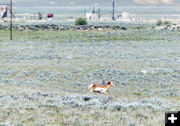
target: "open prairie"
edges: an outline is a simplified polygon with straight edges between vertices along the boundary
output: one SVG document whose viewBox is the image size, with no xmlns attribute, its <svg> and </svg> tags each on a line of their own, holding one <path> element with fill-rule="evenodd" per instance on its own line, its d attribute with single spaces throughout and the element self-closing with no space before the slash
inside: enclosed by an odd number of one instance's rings
<svg viewBox="0 0 180 126">
<path fill-rule="evenodd" d="M 13 40 L 9 40 L 9 7 L 8 10 L 8 17 L 4 19 L 0 18 L 0 126 L 164 126 L 165 116 L 165 111 L 176 111 L 180 110 L 180 13 L 179 0 L 13 0 Z M 107 95 L 96 93 L 88 94 L 88 86 L 95 83 L 100 84 L 106 84 L 112 80 L 117 87 L 110 87 Z M 87 18 L 88 21 L 87 25 L 79 26 L 75 25 L 75 20 L 79 17 Z M 112 21 L 112 2 L 115 1 L 115 21 Z M 1 0 L 0 4 L 9 4 L 8 0 Z M 91 19 L 87 17 L 86 13 L 91 14 Z M 1 6 L 1 11 L 7 9 Z M 91 20 L 93 16 L 99 19 Z"/>
<path fill-rule="evenodd" d="M 0 32 L 1 39 L 0 48 L 0 125 L 12 125 L 70 125 L 74 126 L 85 125 L 89 126 L 93 125 L 122 126 L 164 126 L 164 115 L 165 111 L 174 110 L 180 110 L 180 47 L 179 38 L 180 34 L 179 30 L 155 30 L 148 26 L 147 28 L 137 29 L 102 31 L 48 31 L 14 31 L 14 41 L 8 41 L 8 31 L 2 30 Z M 88 95 L 87 90 L 88 85 L 94 83 L 102 83 L 103 79 L 106 82 L 112 80 L 117 86 L 110 88 L 108 96 L 96 94 Z"/>
</svg>

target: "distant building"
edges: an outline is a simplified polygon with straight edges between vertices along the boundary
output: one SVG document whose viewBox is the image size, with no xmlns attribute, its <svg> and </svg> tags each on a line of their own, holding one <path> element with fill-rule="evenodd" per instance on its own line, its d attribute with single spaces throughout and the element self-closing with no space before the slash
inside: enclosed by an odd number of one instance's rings
<svg viewBox="0 0 180 126">
<path fill-rule="evenodd" d="M 129 19 L 130 18 L 130 14 L 127 12 L 122 12 L 122 14 L 117 16 L 119 17 L 117 18 L 125 19 Z"/>
<path fill-rule="evenodd" d="M 47 14 L 47 16 L 48 20 L 52 20 L 54 18 L 54 14 Z"/>
<path fill-rule="evenodd" d="M 98 14 L 96 13 L 86 13 L 86 19 L 89 20 L 98 20 L 99 18 L 98 19 Z"/>
<path fill-rule="evenodd" d="M 8 9 L 7 5 L 0 5 L 0 18 L 6 18 L 7 17 Z"/>
<path fill-rule="evenodd" d="M 131 15 L 127 12 L 123 11 L 120 15 L 116 16 L 118 17 L 118 20 L 127 21 L 140 21 L 142 18 L 138 16 L 133 16 Z"/>
<path fill-rule="evenodd" d="M 97 13 L 97 11 L 94 10 L 96 9 L 93 9 L 92 12 L 88 13 L 85 14 L 85 18 L 88 20 L 100 20 L 101 17 L 100 12 L 100 8 Z"/>
</svg>

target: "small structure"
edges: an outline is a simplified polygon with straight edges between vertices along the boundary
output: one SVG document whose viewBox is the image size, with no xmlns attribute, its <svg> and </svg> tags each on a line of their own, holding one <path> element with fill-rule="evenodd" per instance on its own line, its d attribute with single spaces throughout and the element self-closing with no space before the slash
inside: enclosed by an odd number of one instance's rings
<svg viewBox="0 0 180 126">
<path fill-rule="evenodd" d="M 6 5 L 0 5 L 0 18 L 6 18 L 7 16 L 8 10 L 8 6 Z"/>
<path fill-rule="evenodd" d="M 138 16 L 134 16 L 136 15 L 132 16 L 127 12 L 123 11 L 120 15 L 116 16 L 118 17 L 118 20 L 127 21 L 140 21 L 142 18 Z"/>
<path fill-rule="evenodd" d="M 129 19 L 130 18 L 130 14 L 129 13 L 124 11 L 124 13 L 123 11 L 121 15 L 118 15 L 118 18 L 125 19 Z"/>
<path fill-rule="evenodd" d="M 47 16 L 48 20 L 52 20 L 54 18 L 54 14 L 50 13 L 52 14 L 47 14 Z"/>
<path fill-rule="evenodd" d="M 42 15 L 40 11 L 38 14 L 39 20 L 42 20 Z"/>
<path fill-rule="evenodd" d="M 100 20 L 101 18 L 100 11 L 100 7 L 97 12 L 94 7 L 92 11 L 93 12 L 87 13 L 85 13 L 85 18 L 88 20 Z"/>
<path fill-rule="evenodd" d="M 98 14 L 96 13 L 86 13 L 86 19 L 89 20 L 98 20 Z"/>
<path fill-rule="evenodd" d="M 41 12 L 37 12 L 39 13 L 34 13 L 34 20 L 42 20 L 43 16 Z"/>
</svg>

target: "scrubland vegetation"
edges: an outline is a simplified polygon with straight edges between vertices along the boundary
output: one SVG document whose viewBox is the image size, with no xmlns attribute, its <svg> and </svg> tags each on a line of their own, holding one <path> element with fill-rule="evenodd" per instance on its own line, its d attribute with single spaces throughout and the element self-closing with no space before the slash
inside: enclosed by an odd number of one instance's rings
<svg viewBox="0 0 180 126">
<path fill-rule="evenodd" d="M 152 27 L 127 27 L 126 31 L 122 29 L 96 30 L 72 30 L 74 29 L 60 31 L 50 30 L 13 30 L 13 41 L 9 41 L 9 31 L 5 30 L 0 30 L 0 105 L 0 125 L 55 125 L 90 126 L 94 125 L 121 126 L 164 126 L 164 115 L 165 111 L 176 110 L 180 110 L 180 63 L 180 45 L 179 41 L 180 32 L 177 30 L 157 30 Z M 108 81 L 112 80 L 118 87 L 109 89 L 109 96 L 96 94 L 88 95 L 87 90 L 88 85 L 94 83 L 102 83 L 103 80 Z"/>
<path fill-rule="evenodd" d="M 66 43 L 73 42 L 91 42 L 112 41 L 150 41 L 161 40 L 170 41 L 174 40 L 178 41 L 179 39 L 180 34 L 179 29 L 171 30 L 166 29 L 158 30 L 155 29 L 155 26 L 148 27 L 146 26 L 133 26 L 125 27 L 117 25 L 113 26 L 108 25 L 104 27 L 102 26 L 95 26 L 95 28 L 91 26 L 75 27 L 71 28 L 61 28 L 53 30 L 53 29 L 38 30 L 39 26 L 31 28 L 30 29 L 32 30 L 19 30 L 17 29 L 13 31 L 13 40 L 16 41 L 26 42 L 31 41 L 44 42 L 61 42 L 59 43 L 68 42 Z M 0 41 L 8 41 L 9 39 L 9 31 L 7 30 L 0 30 Z"/>
<path fill-rule="evenodd" d="M 167 5 L 168 4 L 150 5 L 139 4 L 131 0 L 121 0 L 115 1 L 115 16 L 116 20 L 123 12 L 128 12 L 131 19 L 139 19 L 136 21 L 111 21 L 112 13 L 112 1 L 108 0 L 52 0 L 17 0 L 13 2 L 13 14 L 17 17 L 13 19 L 13 41 L 9 40 L 9 23 L 8 19 L 3 19 L 0 23 L 0 126 L 85 126 L 164 126 L 164 117 L 165 111 L 175 111 L 180 110 L 180 43 L 179 6 Z M 108 81 L 112 81 L 117 85 L 108 91 L 108 96 L 94 93 L 90 95 L 87 94 L 87 89 L 89 84 L 96 83 L 102 84 L 103 80 L 107 83 Z M 100 7 L 102 21 L 88 21 L 88 23 L 81 20 L 75 25 L 74 19 L 85 16 L 85 11 L 88 13 L 92 11 L 94 5 L 96 10 Z M 54 13 L 54 20 L 47 20 L 47 13 Z M 39 21 L 37 19 L 39 11 L 42 15 L 43 19 Z M 3 0 L 1 3 L 8 4 L 7 0 Z M 180 0 L 174 0 L 176 4 Z"/>
</svg>

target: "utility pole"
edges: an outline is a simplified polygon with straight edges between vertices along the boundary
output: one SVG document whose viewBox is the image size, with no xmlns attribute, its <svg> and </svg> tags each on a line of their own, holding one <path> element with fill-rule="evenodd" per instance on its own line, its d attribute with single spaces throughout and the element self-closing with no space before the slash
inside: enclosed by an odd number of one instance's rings
<svg viewBox="0 0 180 126">
<path fill-rule="evenodd" d="M 84 11 L 84 18 L 86 18 L 86 8 Z"/>
<path fill-rule="evenodd" d="M 36 13 L 34 13 L 34 21 L 36 18 Z"/>
<path fill-rule="evenodd" d="M 92 12 L 94 15 L 95 11 L 95 7 L 93 7 L 93 10 Z"/>
<path fill-rule="evenodd" d="M 112 6 L 113 6 L 112 15 L 112 20 L 115 20 L 115 15 L 114 17 L 115 13 L 115 1 L 113 1 Z"/>
<path fill-rule="evenodd" d="M 100 21 L 101 17 L 101 11 L 99 7 L 98 12 L 98 18 Z"/>
<path fill-rule="evenodd" d="M 13 16 L 12 9 L 12 0 L 10 0 L 10 40 L 12 40 L 12 20 Z"/>
</svg>

